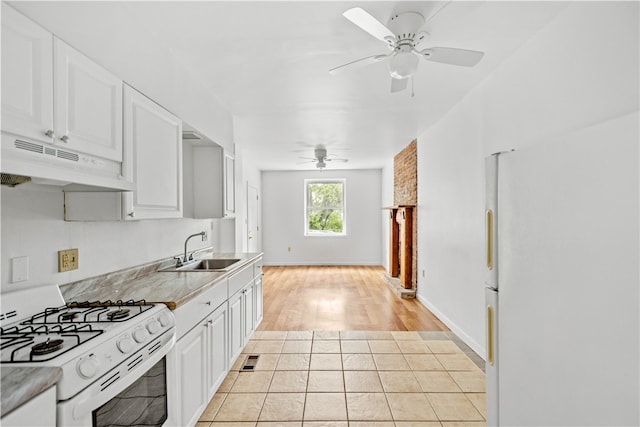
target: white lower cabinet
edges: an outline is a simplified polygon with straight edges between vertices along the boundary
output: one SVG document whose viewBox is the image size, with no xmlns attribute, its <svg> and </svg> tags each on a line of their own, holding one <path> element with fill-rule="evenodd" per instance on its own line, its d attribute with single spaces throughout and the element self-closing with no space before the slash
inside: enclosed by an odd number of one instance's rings
<svg viewBox="0 0 640 427">
<path fill-rule="evenodd" d="M 54 386 L 49 388 L 32 399 L 5 415 L 0 419 L 0 423 L 3 427 L 22 426 L 38 426 L 45 427 L 50 426 L 52 427 L 56 425 L 56 387 Z"/>
<path fill-rule="evenodd" d="M 206 349 L 207 334 L 206 321 L 203 321 L 178 341 L 176 345 L 176 358 L 178 370 L 178 387 L 179 391 L 177 394 L 180 404 L 180 418 L 177 423 L 180 425 L 194 425 L 208 402 L 206 386 L 206 371 L 207 347 Z"/>
<path fill-rule="evenodd" d="M 167 362 L 173 369 L 168 378 L 169 388 L 170 414 L 166 426 L 194 426 L 209 402 L 229 372 L 230 368 L 239 356 L 262 318 L 262 275 L 255 277 L 256 263 L 262 264 L 261 258 L 254 262 L 248 265 L 179 308 L 175 311 L 176 321 L 177 344 L 167 357 Z"/>
<path fill-rule="evenodd" d="M 233 364 L 242 351 L 244 344 L 244 330 L 243 326 L 244 316 L 244 295 L 242 289 L 232 296 L 229 300 L 229 312 L 230 342 L 229 355 L 230 363 Z"/>
<path fill-rule="evenodd" d="M 244 301 L 243 305 L 244 317 L 244 341 L 245 343 L 249 340 L 255 329 L 255 325 L 254 316 L 255 312 L 254 307 L 254 282 L 252 281 L 247 285 L 243 291 L 244 295 L 243 294 Z"/>
<path fill-rule="evenodd" d="M 227 342 L 229 317 L 228 314 L 228 303 L 226 302 L 213 312 L 207 319 L 207 351 L 208 355 L 207 396 L 213 396 L 224 379 L 229 369 L 228 351 Z"/>
<path fill-rule="evenodd" d="M 166 426 L 194 426 L 207 405 L 222 383 L 262 319 L 262 275 L 254 276 L 256 270 L 261 272 L 262 258 L 258 258 L 256 261 L 236 272 L 223 282 L 215 285 L 176 310 L 176 324 L 177 344 L 167 357 L 167 362 L 173 369 L 168 378 L 169 388 L 169 419 Z"/>
<path fill-rule="evenodd" d="M 263 318 L 263 290 L 262 277 L 261 276 L 254 278 L 254 310 L 255 310 L 254 314 L 254 318 L 255 328 L 259 325 Z"/>
<path fill-rule="evenodd" d="M 190 331 L 177 341 L 176 348 L 176 359 L 178 379 L 176 396 L 180 403 L 178 424 L 186 426 L 195 424 L 211 398 L 224 379 L 228 371 L 227 340 L 227 331 L 228 317 L 227 302 L 224 302 Z"/>
</svg>

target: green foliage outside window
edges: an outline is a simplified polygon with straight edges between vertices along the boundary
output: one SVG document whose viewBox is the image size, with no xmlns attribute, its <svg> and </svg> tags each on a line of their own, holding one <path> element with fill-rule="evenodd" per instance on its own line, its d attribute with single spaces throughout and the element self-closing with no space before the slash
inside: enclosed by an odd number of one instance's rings
<svg viewBox="0 0 640 427">
<path fill-rule="evenodd" d="M 343 182 L 333 182 L 313 182 L 307 184 L 307 210 L 308 232 L 331 233 L 344 233 L 343 204 Z"/>
</svg>

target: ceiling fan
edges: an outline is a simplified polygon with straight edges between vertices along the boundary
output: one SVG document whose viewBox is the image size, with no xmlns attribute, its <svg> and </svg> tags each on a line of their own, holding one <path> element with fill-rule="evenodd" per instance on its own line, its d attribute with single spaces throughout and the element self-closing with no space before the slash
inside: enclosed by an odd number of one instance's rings
<svg viewBox="0 0 640 427">
<path fill-rule="evenodd" d="M 454 65 L 470 67 L 475 66 L 482 58 L 485 53 L 478 51 L 444 47 L 432 47 L 423 49 L 421 45 L 428 38 L 428 33 L 424 31 L 419 31 L 425 20 L 423 16 L 416 12 L 406 12 L 397 14 L 391 17 L 386 26 L 360 7 L 355 7 L 344 12 L 343 16 L 374 37 L 386 43 L 392 53 L 375 55 L 360 59 L 329 70 L 330 73 L 334 75 L 346 70 L 379 62 L 389 58 L 389 70 L 391 78 L 391 93 L 398 92 L 406 89 L 409 77 L 411 79 L 417 70 L 420 58 L 430 61 Z"/>
<path fill-rule="evenodd" d="M 336 162 L 348 162 L 348 159 L 333 157 L 335 155 L 328 155 L 325 147 L 321 146 L 316 146 L 314 149 L 314 158 L 302 158 L 306 160 L 297 164 L 311 163 L 315 163 L 317 168 L 321 170 L 325 168 L 327 162 L 335 161 Z"/>
</svg>

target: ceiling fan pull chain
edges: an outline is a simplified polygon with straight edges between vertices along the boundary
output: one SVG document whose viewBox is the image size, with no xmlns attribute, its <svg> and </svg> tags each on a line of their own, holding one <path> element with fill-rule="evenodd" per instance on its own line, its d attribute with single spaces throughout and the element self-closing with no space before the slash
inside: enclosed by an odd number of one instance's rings
<svg viewBox="0 0 640 427">
<path fill-rule="evenodd" d="M 413 99 L 414 95 L 414 76 L 411 76 L 411 96 Z"/>
</svg>

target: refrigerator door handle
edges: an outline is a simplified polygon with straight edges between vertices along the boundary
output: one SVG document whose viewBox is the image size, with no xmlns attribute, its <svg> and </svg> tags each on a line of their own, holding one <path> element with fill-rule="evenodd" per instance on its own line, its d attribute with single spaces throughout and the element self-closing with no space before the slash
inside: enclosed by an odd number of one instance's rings
<svg viewBox="0 0 640 427">
<path fill-rule="evenodd" d="M 486 263 L 488 270 L 492 271 L 493 267 L 493 263 L 494 243 L 493 239 L 494 237 L 494 218 L 493 211 L 489 208 L 486 212 Z"/>
<path fill-rule="evenodd" d="M 487 305 L 487 361 L 490 365 L 494 366 L 494 338 L 493 334 L 494 328 L 494 310 L 491 305 Z"/>
</svg>

